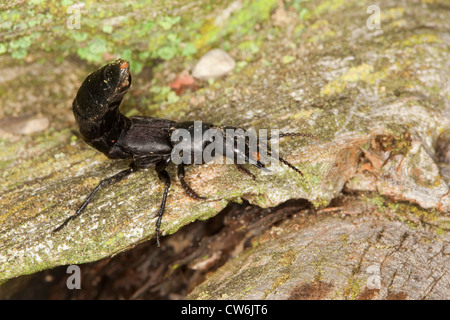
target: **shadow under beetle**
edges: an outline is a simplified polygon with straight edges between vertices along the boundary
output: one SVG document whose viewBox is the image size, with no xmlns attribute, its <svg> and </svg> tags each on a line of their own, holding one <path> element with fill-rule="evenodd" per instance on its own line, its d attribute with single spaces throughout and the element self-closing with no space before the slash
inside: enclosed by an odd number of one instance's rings
<svg viewBox="0 0 450 320">
<path fill-rule="evenodd" d="M 79 216 L 91 201 L 99 190 L 122 180 L 137 170 L 154 166 L 159 178 L 165 185 L 162 201 L 157 213 L 156 232 L 156 240 L 158 247 L 160 243 L 160 228 L 171 180 L 166 168 L 172 160 L 172 150 L 179 141 L 171 141 L 171 134 L 178 129 L 187 129 L 194 138 L 194 121 L 176 122 L 171 120 L 140 116 L 127 117 L 119 112 L 119 105 L 131 85 L 131 76 L 128 61 L 119 59 L 114 62 L 106 65 L 89 75 L 82 84 L 73 102 L 73 112 L 81 134 L 86 142 L 96 149 L 104 153 L 109 159 L 131 159 L 129 168 L 101 181 L 72 216 L 68 218 L 52 232 L 57 232 L 62 229 L 72 220 Z M 231 154 L 238 169 L 255 179 L 255 176 L 238 162 L 237 158 L 243 159 L 245 163 L 251 163 L 259 169 L 266 169 L 264 165 L 260 160 L 258 153 L 251 153 L 247 145 L 240 149 L 236 147 L 236 140 L 232 140 L 232 146 L 225 138 L 225 128 L 238 129 L 234 127 L 220 127 L 207 123 L 202 123 L 201 129 L 204 133 L 208 129 L 219 130 L 224 135 L 224 152 L 220 155 L 231 157 L 225 152 L 227 148 L 232 150 Z M 186 163 L 177 164 L 177 175 L 182 187 L 188 196 L 197 200 L 207 199 L 198 195 L 184 180 Z M 189 156 L 193 158 L 195 151 L 203 151 L 211 141 L 207 140 L 198 143 L 192 142 L 192 152 Z M 311 134 L 293 133 L 283 133 L 278 136 L 300 136 L 318 139 Z M 279 156 L 278 160 L 302 175 L 301 171 Z"/>
</svg>

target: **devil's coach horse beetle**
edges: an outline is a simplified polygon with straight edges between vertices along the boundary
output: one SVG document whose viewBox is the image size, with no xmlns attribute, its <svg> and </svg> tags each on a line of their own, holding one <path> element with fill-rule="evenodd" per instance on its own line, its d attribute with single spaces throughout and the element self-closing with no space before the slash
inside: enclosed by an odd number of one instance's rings
<svg viewBox="0 0 450 320">
<path fill-rule="evenodd" d="M 156 233 L 156 240 L 159 247 L 160 240 L 160 226 L 171 182 L 170 177 L 166 169 L 172 159 L 172 151 L 179 141 L 171 141 L 171 134 L 178 129 L 185 129 L 194 136 L 194 121 L 179 122 L 151 117 L 137 116 L 128 118 L 119 112 L 119 105 L 131 85 L 130 63 L 125 60 L 119 59 L 114 62 L 106 65 L 89 75 L 82 84 L 73 102 L 73 112 L 81 134 L 86 142 L 96 149 L 104 153 L 109 159 L 131 159 L 129 168 L 101 181 L 72 216 L 68 218 L 52 232 L 57 232 L 62 229 L 72 220 L 79 216 L 100 189 L 118 182 L 137 170 L 150 167 L 154 165 L 159 178 L 165 185 L 162 201 L 157 214 Z M 253 174 L 236 161 L 236 158 L 243 159 L 245 163 L 250 163 L 261 169 L 265 169 L 265 165 L 260 161 L 259 154 L 255 152 L 251 152 L 246 144 L 243 150 L 236 147 L 236 139 L 229 141 L 224 139 L 224 149 L 221 155 L 226 156 L 233 159 L 233 163 L 243 172 L 255 178 Z M 179 163 L 177 167 L 177 175 L 183 188 L 187 195 L 197 200 L 206 199 L 197 194 L 184 180 L 186 163 Z M 203 140 L 198 143 L 191 139 L 192 147 L 189 157 L 193 158 L 196 151 L 202 152 L 212 141 Z M 212 129 L 224 134 L 225 128 L 240 129 L 233 127 L 218 127 L 208 123 L 201 123 L 202 132 Z M 300 136 L 318 139 L 311 134 L 293 133 L 285 133 L 278 136 Z M 301 171 L 279 156 L 278 160 L 302 175 Z M 231 154 L 225 152 L 225 149 L 231 150 Z"/>
</svg>

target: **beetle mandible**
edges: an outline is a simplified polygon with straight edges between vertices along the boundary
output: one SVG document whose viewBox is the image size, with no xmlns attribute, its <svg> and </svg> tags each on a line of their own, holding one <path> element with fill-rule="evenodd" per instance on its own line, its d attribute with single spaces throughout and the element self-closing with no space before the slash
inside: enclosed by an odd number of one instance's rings
<svg viewBox="0 0 450 320">
<path fill-rule="evenodd" d="M 140 169 L 154 167 L 160 180 L 165 186 L 157 216 L 156 229 L 156 243 L 160 246 L 160 231 L 161 223 L 171 182 L 170 176 L 166 170 L 172 159 L 172 151 L 179 141 L 172 141 L 171 136 L 176 129 L 185 129 L 194 136 L 194 121 L 177 122 L 170 120 L 151 117 L 139 116 L 127 117 L 118 111 L 120 104 L 131 85 L 130 63 L 120 58 L 88 75 L 79 89 L 72 105 L 74 115 L 83 139 L 91 146 L 104 154 L 111 159 L 127 159 L 131 160 L 129 167 L 108 178 L 101 181 L 93 190 L 79 208 L 58 227 L 52 231 L 57 232 L 64 228 L 69 222 L 79 216 L 93 199 L 96 193 L 101 189 L 116 183 Z M 241 148 L 236 148 L 236 139 L 232 140 L 225 139 L 225 129 L 240 129 L 235 127 L 222 127 L 207 123 L 201 123 L 201 131 L 215 130 L 224 135 L 223 150 L 220 155 L 233 158 L 233 163 L 244 173 L 254 178 L 253 174 L 235 159 L 244 159 L 244 163 L 251 163 L 259 169 L 266 169 L 264 164 L 260 161 L 258 153 L 252 153 L 246 144 Z M 197 200 L 202 200 L 206 199 L 195 192 L 185 181 L 185 163 L 179 163 L 177 167 L 177 175 L 182 187 L 188 196 Z M 211 143 L 210 139 L 201 142 L 191 141 L 193 148 L 189 157 L 193 159 L 195 151 L 202 151 Z M 314 135 L 301 133 L 281 133 L 278 137 L 289 136 L 299 136 L 317 139 Z M 279 161 L 302 175 L 301 171 L 280 156 Z M 231 154 L 225 151 L 231 149 Z"/>
</svg>

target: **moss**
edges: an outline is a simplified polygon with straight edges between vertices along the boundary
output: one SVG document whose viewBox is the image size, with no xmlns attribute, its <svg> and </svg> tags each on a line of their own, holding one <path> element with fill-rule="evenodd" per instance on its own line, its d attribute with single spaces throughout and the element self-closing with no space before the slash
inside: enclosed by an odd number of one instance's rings
<svg viewBox="0 0 450 320">
<path fill-rule="evenodd" d="M 335 10 L 339 9 L 346 4 L 346 1 L 342 0 L 328 0 L 322 2 L 311 12 L 311 16 L 318 16 L 322 15 L 325 11 L 330 12 L 337 11 Z M 307 15 L 307 18 L 309 18 L 309 15 Z"/>
<path fill-rule="evenodd" d="M 358 296 L 359 295 L 361 290 L 361 286 L 359 282 L 353 277 L 352 277 L 348 279 L 348 281 L 347 285 L 344 289 L 343 292 L 343 296 L 347 298 L 348 299 L 355 300 Z"/>
<path fill-rule="evenodd" d="M 366 201 L 376 206 L 380 213 L 384 214 L 389 219 L 396 219 L 406 223 L 413 228 L 422 228 L 432 226 L 434 233 L 438 235 L 440 231 L 438 230 L 446 229 L 445 221 L 441 221 L 439 212 L 435 209 L 423 209 L 414 204 L 403 202 L 395 202 L 375 193 L 365 196 Z"/>
<path fill-rule="evenodd" d="M 35 1 L 22 9 L 20 1 L 11 4 L 9 9 L 2 12 L 0 16 L 0 31 L 5 31 L 6 37 L 0 48 L 0 54 L 9 54 L 14 58 L 21 61 L 32 56 L 39 56 L 39 50 L 51 51 L 58 56 L 66 56 L 70 54 L 76 54 L 82 59 L 98 65 L 116 56 L 131 60 L 132 71 L 137 74 L 147 65 L 152 65 L 151 59 L 171 60 L 178 57 L 192 58 L 199 50 L 201 54 L 207 49 L 220 43 L 231 36 L 241 37 L 250 33 L 256 23 L 267 18 L 275 4 L 275 0 L 244 1 L 240 10 L 232 12 L 225 27 L 217 25 L 203 13 L 211 8 L 199 6 L 190 9 L 198 14 L 170 15 L 172 9 L 167 1 L 140 0 L 130 3 L 124 3 L 119 1 L 97 2 L 88 2 L 82 5 L 67 1 L 51 1 L 41 2 Z M 222 3 L 213 9 L 219 12 L 233 1 L 229 0 Z M 12 29 L 20 32 L 7 33 Z M 167 10 L 154 10 L 164 8 Z M 178 4 L 181 8 L 183 3 Z"/>
<path fill-rule="evenodd" d="M 373 74 L 374 68 L 372 65 L 365 64 L 361 64 L 361 65 L 354 67 L 349 68 L 343 75 L 325 85 L 321 90 L 321 95 L 327 95 L 338 94 L 345 90 L 348 83 L 361 81 L 366 82 L 370 84 L 374 84 L 376 80 L 381 80 L 386 77 L 385 73 L 381 71 L 374 73 Z"/>
<path fill-rule="evenodd" d="M 416 35 L 412 35 L 406 39 L 401 41 L 399 44 L 403 47 L 413 46 L 421 44 L 440 43 L 442 43 L 442 39 L 440 39 L 437 35 L 433 34 L 414 34 Z"/>
</svg>

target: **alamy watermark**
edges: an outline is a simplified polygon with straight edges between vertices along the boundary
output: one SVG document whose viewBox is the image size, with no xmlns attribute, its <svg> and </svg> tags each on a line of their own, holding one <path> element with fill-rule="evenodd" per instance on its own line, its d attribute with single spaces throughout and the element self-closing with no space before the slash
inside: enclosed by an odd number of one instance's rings
<svg viewBox="0 0 450 320">
<path fill-rule="evenodd" d="M 69 16 L 66 22 L 67 28 L 72 30 L 73 29 L 81 29 L 81 7 L 85 4 L 74 4 L 70 6 L 69 6 L 66 11 Z"/>
<path fill-rule="evenodd" d="M 69 265 L 66 271 L 67 274 L 72 274 L 67 278 L 66 283 L 67 288 L 71 290 L 76 289 L 81 289 L 81 271 L 79 266 L 75 265 Z"/>
<path fill-rule="evenodd" d="M 381 29 L 381 11 L 379 6 L 375 5 L 370 5 L 367 9 L 367 13 L 372 15 L 367 19 L 366 24 L 368 29 L 371 30 L 378 29 L 376 30 Z"/>
<path fill-rule="evenodd" d="M 245 130 L 241 128 L 227 127 L 217 127 L 197 121 L 195 121 L 185 128 L 179 128 L 173 131 L 171 135 L 171 139 L 173 146 L 171 157 L 172 162 L 177 165 L 182 164 L 188 165 L 210 163 L 223 164 L 224 157 L 227 164 L 243 164 L 250 163 L 262 169 L 273 163 L 278 163 L 279 159 L 278 153 L 279 149 L 279 145 L 278 140 L 280 136 L 278 129 L 260 129 L 257 134 L 254 129 Z"/>
<path fill-rule="evenodd" d="M 367 280 L 367 284 L 366 285 L 368 289 L 381 289 L 381 272 L 379 264 L 375 264 L 370 266 L 366 269 L 366 272 L 370 275 Z"/>
</svg>

